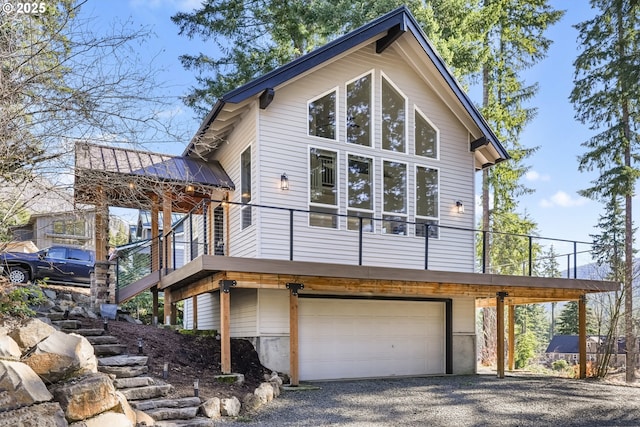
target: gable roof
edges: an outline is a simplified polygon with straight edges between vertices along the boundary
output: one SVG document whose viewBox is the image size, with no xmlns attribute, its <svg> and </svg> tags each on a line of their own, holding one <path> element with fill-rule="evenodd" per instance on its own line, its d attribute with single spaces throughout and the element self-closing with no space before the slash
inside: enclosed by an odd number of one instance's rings
<svg viewBox="0 0 640 427">
<path fill-rule="evenodd" d="M 468 115 L 479 130 L 480 134 L 471 144 L 470 149 L 476 153 L 476 163 L 484 167 L 509 159 L 509 155 L 483 117 L 459 84 L 442 59 L 433 47 L 415 19 L 405 5 L 327 44 L 231 91 L 221 97 L 204 120 L 184 152 L 184 156 L 202 155 L 198 146 L 210 129 L 214 131 L 216 141 L 210 141 L 204 144 L 204 151 L 215 149 L 218 140 L 223 140 L 232 129 L 246 108 L 246 103 L 260 96 L 261 108 L 265 108 L 273 97 L 275 88 L 284 83 L 377 37 L 376 44 L 376 52 L 381 53 L 396 40 L 407 32 L 413 35 L 425 54 Z"/>
</svg>

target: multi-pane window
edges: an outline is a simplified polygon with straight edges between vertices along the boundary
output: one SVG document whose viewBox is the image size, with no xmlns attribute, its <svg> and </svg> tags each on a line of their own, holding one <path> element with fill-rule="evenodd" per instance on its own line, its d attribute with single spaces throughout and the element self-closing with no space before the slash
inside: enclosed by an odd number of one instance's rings
<svg viewBox="0 0 640 427">
<path fill-rule="evenodd" d="M 308 131 L 309 135 L 331 139 L 336 139 L 336 99 L 337 91 L 334 90 L 313 100 L 308 103 Z"/>
<path fill-rule="evenodd" d="M 372 220 L 374 207 L 373 200 L 374 195 L 373 190 L 373 161 L 371 158 L 354 155 L 349 155 L 347 167 L 348 188 L 347 192 L 348 216 L 348 230 L 359 230 L 361 220 L 363 231 L 374 232 L 374 225 Z"/>
<path fill-rule="evenodd" d="M 371 127 L 372 89 L 372 74 L 368 74 L 346 84 L 346 139 L 348 143 L 356 144 L 366 146 L 371 146 L 372 134 Z"/>
<path fill-rule="evenodd" d="M 437 169 L 420 166 L 416 166 L 415 176 L 416 186 L 415 192 L 416 218 L 416 236 L 425 236 L 426 224 L 435 225 L 428 227 L 429 233 L 429 237 L 438 237 L 438 231 L 437 222 L 439 207 L 439 173 Z"/>
<path fill-rule="evenodd" d="M 407 165 L 404 163 L 384 160 L 383 163 L 383 218 L 382 233 L 407 235 L 406 217 L 407 213 Z"/>
<path fill-rule="evenodd" d="M 429 157 L 434 159 L 438 157 L 438 132 L 422 114 L 417 108 L 414 113 L 415 119 L 415 154 L 419 156 Z"/>
<path fill-rule="evenodd" d="M 338 213 L 338 191 L 337 168 L 337 153 L 333 151 L 316 148 L 310 148 L 309 165 L 309 180 L 310 210 L 314 212 L 309 213 L 309 224 L 313 226 L 333 228 L 338 228 L 338 222 L 336 214 Z"/>
<path fill-rule="evenodd" d="M 241 155 L 241 200 L 242 204 L 241 209 L 241 221 L 242 229 L 249 227 L 252 223 L 252 210 L 249 204 L 252 199 L 251 176 L 251 147 L 249 146 Z"/>
<path fill-rule="evenodd" d="M 55 220 L 53 223 L 53 232 L 55 235 L 74 236 L 86 236 L 86 224 L 84 220 L 72 219 L 67 219 L 63 220 Z"/>
<path fill-rule="evenodd" d="M 388 81 L 383 76 L 381 91 L 381 107 L 382 149 L 398 152 L 406 153 L 406 98 Z"/>
</svg>

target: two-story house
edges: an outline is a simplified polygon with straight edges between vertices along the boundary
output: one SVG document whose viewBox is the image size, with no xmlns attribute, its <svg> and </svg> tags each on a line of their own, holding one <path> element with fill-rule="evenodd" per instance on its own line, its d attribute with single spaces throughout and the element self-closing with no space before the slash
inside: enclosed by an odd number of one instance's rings
<svg viewBox="0 0 640 427">
<path fill-rule="evenodd" d="M 185 300 L 185 326 L 219 330 L 222 339 L 222 372 L 230 372 L 230 337 L 250 338 L 266 367 L 289 373 L 294 384 L 299 380 L 437 374 L 467 374 L 476 372 L 476 301 L 498 306 L 498 334 L 504 334 L 504 307 L 520 303 L 561 300 L 583 300 L 586 293 L 617 289 L 617 283 L 476 274 L 475 191 L 475 172 L 509 159 L 509 155 L 436 52 L 408 10 L 402 7 L 226 94 L 215 105 L 180 158 L 90 145 L 79 146 L 76 152 L 76 199 L 101 206 L 147 200 L 152 216 L 152 234 L 158 237 L 154 273 L 120 292 L 123 299 L 148 288 L 165 293 L 165 318 L 171 323 L 175 302 Z M 180 228 L 191 244 L 185 265 L 173 258 L 171 224 L 166 224 L 160 237 L 157 212 L 189 212 Z M 102 173 L 112 178 L 108 187 L 92 188 L 85 176 Z M 504 350 L 498 347 L 499 375 L 504 373 Z"/>
</svg>

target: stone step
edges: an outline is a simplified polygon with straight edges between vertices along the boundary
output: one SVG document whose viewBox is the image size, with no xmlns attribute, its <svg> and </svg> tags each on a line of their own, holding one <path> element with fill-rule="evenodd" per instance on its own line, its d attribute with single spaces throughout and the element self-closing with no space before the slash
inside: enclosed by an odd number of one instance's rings
<svg viewBox="0 0 640 427">
<path fill-rule="evenodd" d="M 142 375 L 146 375 L 149 371 L 148 366 L 98 366 L 98 371 L 101 372 L 113 375 L 117 378 L 128 378 L 137 377 Z"/>
<path fill-rule="evenodd" d="M 97 345 L 110 344 L 119 344 L 119 342 L 118 338 L 113 336 L 107 335 L 100 335 L 98 336 L 88 336 L 86 337 L 90 344 L 94 345 L 93 346 Z"/>
<path fill-rule="evenodd" d="M 121 389 L 137 387 L 142 387 L 156 384 L 156 382 L 153 378 L 146 376 L 140 376 L 136 377 L 122 378 L 117 378 L 112 382 L 117 389 Z"/>
<path fill-rule="evenodd" d="M 188 420 L 196 417 L 199 407 L 195 406 L 196 407 L 172 408 L 159 408 L 143 411 L 157 421 L 168 420 Z"/>
<path fill-rule="evenodd" d="M 73 332 L 80 335 L 87 337 L 92 336 L 99 336 L 104 334 L 104 329 L 100 328 L 101 329 L 95 328 L 82 328 L 78 329 L 73 331 Z"/>
<path fill-rule="evenodd" d="M 173 388 L 172 384 L 164 384 L 160 385 L 155 385 L 122 389 L 119 390 L 127 399 L 129 401 L 151 399 L 166 396 Z M 172 417 L 175 418 L 181 418 L 179 417 Z"/>
<path fill-rule="evenodd" d="M 201 417 L 197 417 L 190 420 L 170 420 L 156 421 L 154 425 L 157 427 L 213 427 L 214 423 L 212 419 Z"/>
<path fill-rule="evenodd" d="M 199 406 L 201 403 L 200 397 L 186 397 L 184 398 L 162 399 L 142 400 L 144 401 L 131 402 L 132 407 L 139 410 L 144 411 L 160 408 L 175 408 L 195 406 Z"/>
<path fill-rule="evenodd" d="M 127 350 L 127 346 L 123 344 L 98 344 L 93 346 L 95 355 L 99 357 L 102 356 L 110 356 L 123 355 Z"/>
<path fill-rule="evenodd" d="M 67 332 L 74 332 L 74 334 L 77 330 L 81 329 L 81 323 L 77 320 L 55 320 L 57 321 L 52 321 L 52 324 L 60 328 L 62 331 Z"/>
<path fill-rule="evenodd" d="M 117 355 L 116 356 L 106 357 L 102 357 L 98 358 L 98 366 L 116 366 L 120 367 L 127 366 L 142 366 L 147 365 L 148 360 L 148 356 Z"/>
</svg>

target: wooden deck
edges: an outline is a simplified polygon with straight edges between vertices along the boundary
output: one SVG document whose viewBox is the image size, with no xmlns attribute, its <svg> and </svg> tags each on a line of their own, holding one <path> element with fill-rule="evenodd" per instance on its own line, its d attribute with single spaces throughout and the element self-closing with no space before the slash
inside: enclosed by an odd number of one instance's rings
<svg viewBox="0 0 640 427">
<path fill-rule="evenodd" d="M 219 280 L 234 280 L 237 288 L 259 288 L 286 289 L 287 283 L 303 283 L 305 293 L 360 294 L 392 296 L 470 296 L 486 300 L 485 305 L 495 305 L 496 292 L 506 292 L 507 296 L 505 300 L 506 304 L 522 304 L 542 302 L 575 300 L 588 293 L 620 290 L 616 282 L 579 279 L 550 278 L 455 272 L 364 266 L 309 262 L 202 255 L 181 268 L 160 278 L 158 289 L 171 292 L 173 301 L 185 299 L 204 293 L 219 290 Z"/>
</svg>

